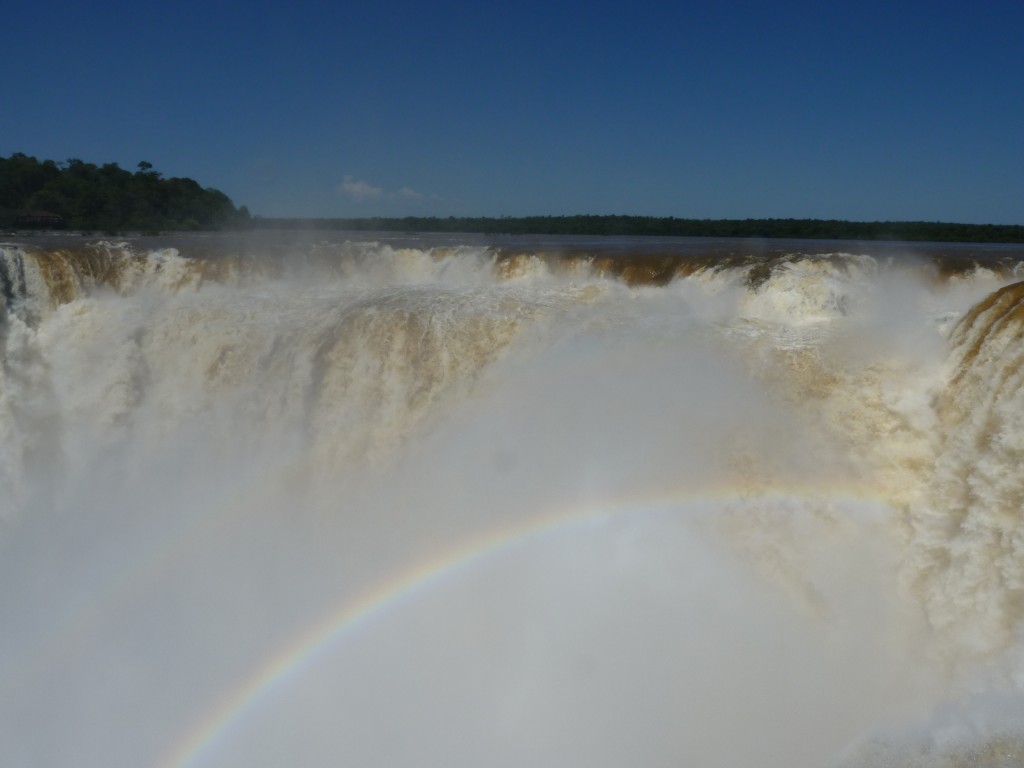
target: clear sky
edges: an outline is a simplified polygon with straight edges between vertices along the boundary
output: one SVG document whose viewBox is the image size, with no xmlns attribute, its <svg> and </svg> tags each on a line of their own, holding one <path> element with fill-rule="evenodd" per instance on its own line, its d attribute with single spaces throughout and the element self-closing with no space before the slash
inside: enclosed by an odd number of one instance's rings
<svg viewBox="0 0 1024 768">
<path fill-rule="evenodd" d="M 8 3 L 0 68 L 0 156 L 21 152 L 43 159 L 115 162 L 131 171 L 144 159 L 166 176 L 189 176 L 265 216 L 636 214 L 704 218 L 796 217 L 1024 224 L 1024 0 L 807 2 L 676 1 L 492 2 L 366 0 L 356 3 L 103 0 Z"/>
</svg>

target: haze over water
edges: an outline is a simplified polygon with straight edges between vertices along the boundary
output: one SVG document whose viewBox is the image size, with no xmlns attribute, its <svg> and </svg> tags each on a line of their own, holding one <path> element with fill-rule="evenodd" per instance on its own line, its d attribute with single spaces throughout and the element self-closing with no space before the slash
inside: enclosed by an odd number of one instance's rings
<svg viewBox="0 0 1024 768">
<path fill-rule="evenodd" d="M 1024 408 L 1020 247 L 841 243 L 261 233 L 249 238 L 213 235 L 102 241 L 60 236 L 0 245 L 0 512 L 0 753 L 11 766 L 318 766 L 1007 766 L 1024 764 L 1024 539 L 1022 535 Z"/>
</svg>

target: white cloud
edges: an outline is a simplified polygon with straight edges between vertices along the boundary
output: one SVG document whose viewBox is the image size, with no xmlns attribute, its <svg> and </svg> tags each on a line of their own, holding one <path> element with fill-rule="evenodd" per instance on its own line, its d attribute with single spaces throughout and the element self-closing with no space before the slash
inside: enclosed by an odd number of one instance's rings
<svg viewBox="0 0 1024 768">
<path fill-rule="evenodd" d="M 379 187 L 350 175 L 346 174 L 337 188 L 338 194 L 358 204 L 375 204 L 374 210 L 388 210 L 393 213 L 415 209 L 428 199 L 435 203 L 441 199 L 435 194 L 427 195 L 407 186 L 400 188 L 396 191 Z"/>
<path fill-rule="evenodd" d="M 383 188 L 375 187 L 364 181 L 355 179 L 349 175 L 345 175 L 339 189 L 341 192 L 356 202 L 365 202 L 380 199 L 384 193 Z"/>
</svg>

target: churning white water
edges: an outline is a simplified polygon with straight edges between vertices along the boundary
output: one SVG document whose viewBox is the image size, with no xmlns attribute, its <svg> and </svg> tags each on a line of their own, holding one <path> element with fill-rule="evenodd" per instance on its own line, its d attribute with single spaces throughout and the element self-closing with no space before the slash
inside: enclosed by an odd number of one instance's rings
<svg viewBox="0 0 1024 768">
<path fill-rule="evenodd" d="M 956 266 L 894 247 L 793 245 L 771 251 L 756 243 L 626 242 L 304 239 L 265 235 L 265 241 L 215 237 L 119 243 L 62 241 L 0 245 L 0 762 L 6 765 L 120 767 L 387 766 L 1018 766 L 1024 764 L 1024 472 L 1024 289 L 1012 284 L 1020 251 L 995 249 Z"/>
</svg>

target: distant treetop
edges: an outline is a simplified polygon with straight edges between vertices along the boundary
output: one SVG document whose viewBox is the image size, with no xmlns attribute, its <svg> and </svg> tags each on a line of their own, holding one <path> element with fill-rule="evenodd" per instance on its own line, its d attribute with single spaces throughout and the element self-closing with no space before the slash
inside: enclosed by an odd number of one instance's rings
<svg viewBox="0 0 1024 768">
<path fill-rule="evenodd" d="M 971 224 L 913 221 L 862 222 L 814 219 L 703 219 L 616 215 L 572 215 L 567 216 L 489 217 L 436 217 L 313 219 L 253 218 L 253 225 L 260 228 L 467 233 L 529 235 L 678 236 L 689 237 L 763 238 L 881 241 L 1024 243 L 1024 225 Z"/>
</svg>

